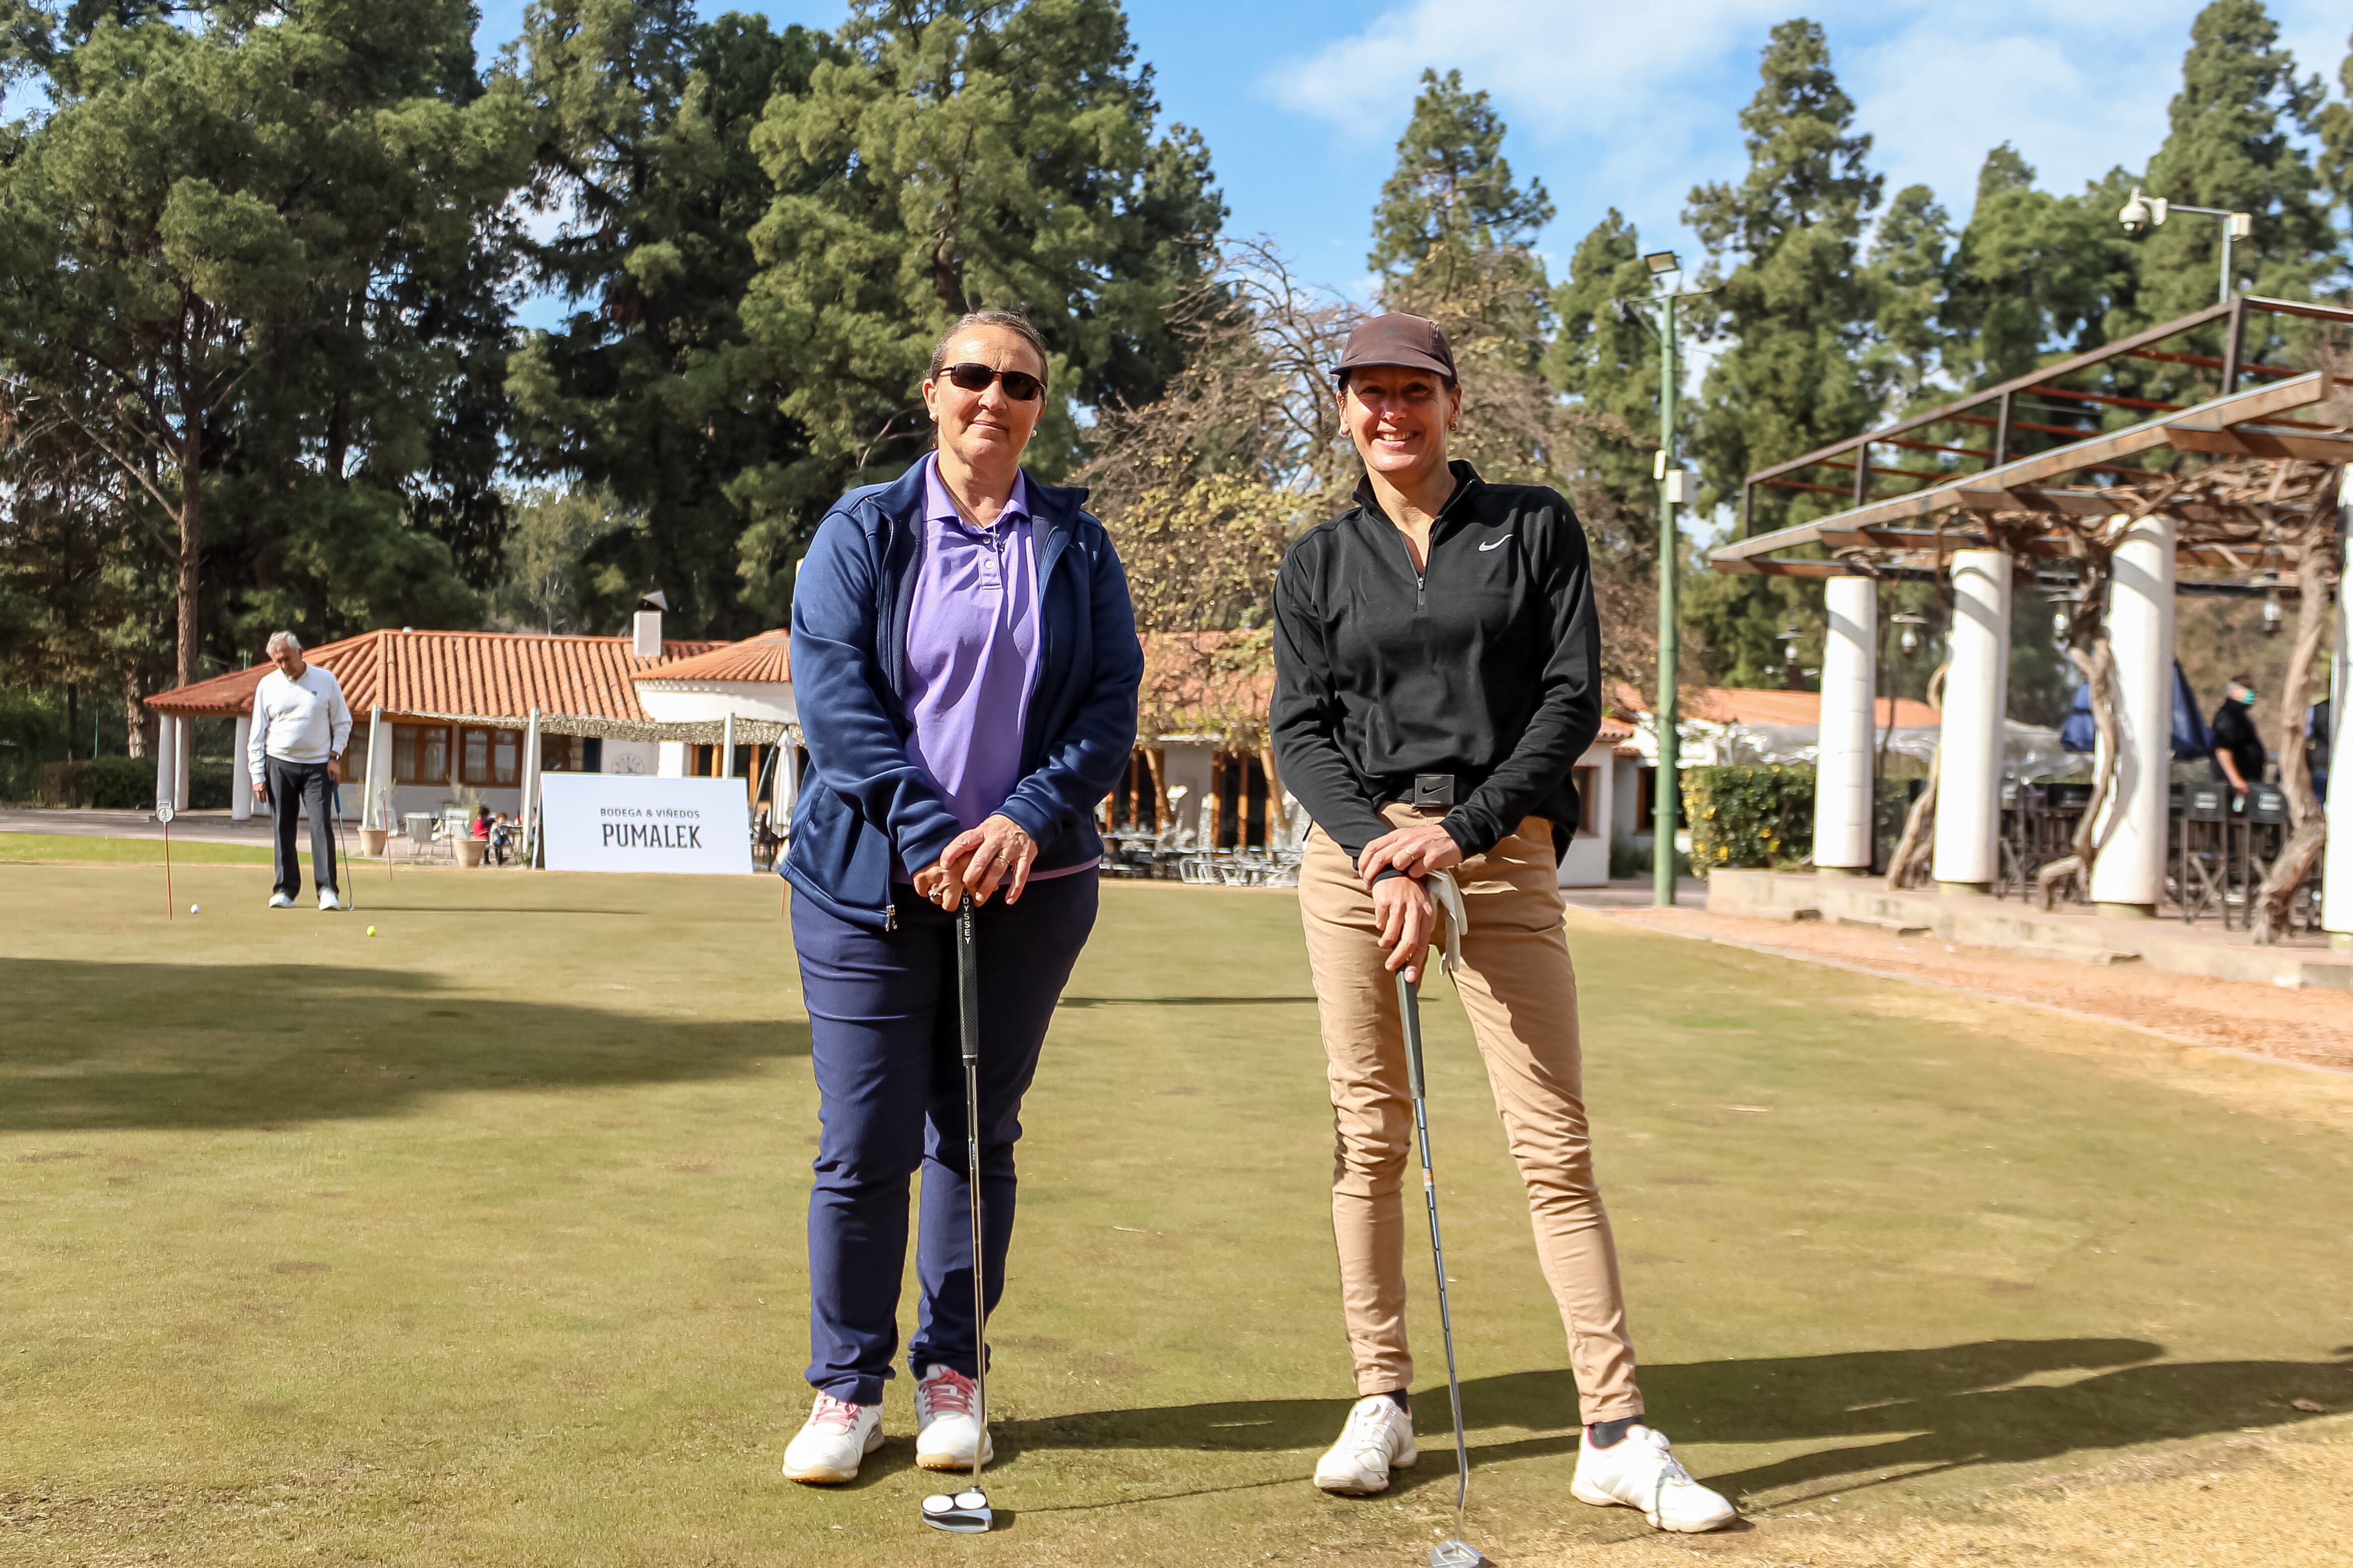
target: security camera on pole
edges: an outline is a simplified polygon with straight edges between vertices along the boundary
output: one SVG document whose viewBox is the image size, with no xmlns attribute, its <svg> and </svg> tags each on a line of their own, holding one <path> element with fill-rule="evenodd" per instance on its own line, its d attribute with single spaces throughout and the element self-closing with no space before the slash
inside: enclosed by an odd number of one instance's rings
<svg viewBox="0 0 2353 1568">
<path fill-rule="evenodd" d="M 2233 292 L 2232 249 L 2234 241 L 2252 237 L 2253 214 L 2174 203 L 2161 197 L 2146 197 L 2137 186 L 2118 216 L 2127 234 L 2137 237 L 2150 229 L 2163 225 L 2173 212 L 2213 216 L 2222 219 L 2220 279 L 2218 302 L 2228 303 Z"/>
</svg>

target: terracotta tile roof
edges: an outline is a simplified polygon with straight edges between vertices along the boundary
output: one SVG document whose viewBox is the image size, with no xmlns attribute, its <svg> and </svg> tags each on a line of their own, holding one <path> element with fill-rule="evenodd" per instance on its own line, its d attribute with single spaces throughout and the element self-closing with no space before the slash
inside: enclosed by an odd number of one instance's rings
<svg viewBox="0 0 2353 1568">
<path fill-rule="evenodd" d="M 639 660 L 627 637 L 576 637 L 462 631 L 385 629 L 304 650 L 304 657 L 334 673 L 355 716 L 381 705 L 388 715 L 442 714 L 521 721 L 535 707 L 543 713 L 644 721 L 649 719 L 636 699 L 634 679 L 726 646 L 712 641 L 665 641 L 662 660 Z M 255 689 L 270 667 L 265 662 L 147 698 L 148 708 L 175 716 L 235 716 L 250 711 Z"/>
<path fill-rule="evenodd" d="M 789 629 L 778 628 L 736 643 L 721 646 L 710 652 L 648 669 L 639 679 L 699 683 L 722 681 L 789 683 Z"/>
<path fill-rule="evenodd" d="M 1701 688 L 1683 688 L 1679 694 L 1679 707 L 1683 720 L 1724 723 L 1782 726 L 1819 726 L 1820 700 L 1819 692 L 1763 689 Z M 1895 699 L 1894 722 L 1900 727 L 1939 727 L 1941 711 L 1918 700 Z M 1649 703 L 1632 687 L 1620 683 L 1614 705 L 1622 711 L 1649 713 Z M 1883 697 L 1874 701 L 1874 722 L 1883 726 L 1889 722 L 1889 699 Z"/>
</svg>

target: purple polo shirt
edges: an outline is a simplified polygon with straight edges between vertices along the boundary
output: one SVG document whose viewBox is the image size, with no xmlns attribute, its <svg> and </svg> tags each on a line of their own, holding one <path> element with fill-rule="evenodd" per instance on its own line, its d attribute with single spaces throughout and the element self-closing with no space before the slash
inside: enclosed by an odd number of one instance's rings
<svg viewBox="0 0 2353 1568">
<path fill-rule="evenodd" d="M 951 813 L 964 828 L 975 827 L 1002 805 L 1019 783 L 1026 711 L 1038 670 L 1039 638 L 1037 562 L 1025 476 L 1019 478 L 993 528 L 975 529 L 963 521 L 940 478 L 935 453 L 924 458 L 925 532 L 906 629 L 909 707 L 913 731 L 908 743 L 908 757 L 936 784 Z M 1057 876 L 1091 868 L 1082 865 L 1048 874 Z"/>
</svg>

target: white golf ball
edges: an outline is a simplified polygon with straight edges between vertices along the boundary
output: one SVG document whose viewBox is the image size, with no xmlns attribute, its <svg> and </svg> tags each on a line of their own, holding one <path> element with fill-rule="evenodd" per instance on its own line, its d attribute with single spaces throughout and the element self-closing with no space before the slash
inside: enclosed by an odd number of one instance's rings
<svg viewBox="0 0 2353 1568">
<path fill-rule="evenodd" d="M 201 913 L 200 905 L 192 903 L 190 907 L 190 913 L 194 915 Z"/>
</svg>

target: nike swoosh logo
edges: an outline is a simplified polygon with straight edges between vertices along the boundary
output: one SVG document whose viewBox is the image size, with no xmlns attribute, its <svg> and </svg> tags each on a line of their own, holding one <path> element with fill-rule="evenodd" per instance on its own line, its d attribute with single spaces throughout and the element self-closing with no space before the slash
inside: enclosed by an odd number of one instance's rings
<svg viewBox="0 0 2353 1568">
<path fill-rule="evenodd" d="M 1480 551 L 1483 552 L 1493 549 L 1507 542 L 1510 536 L 1506 535 L 1479 546 Z"/>
</svg>

